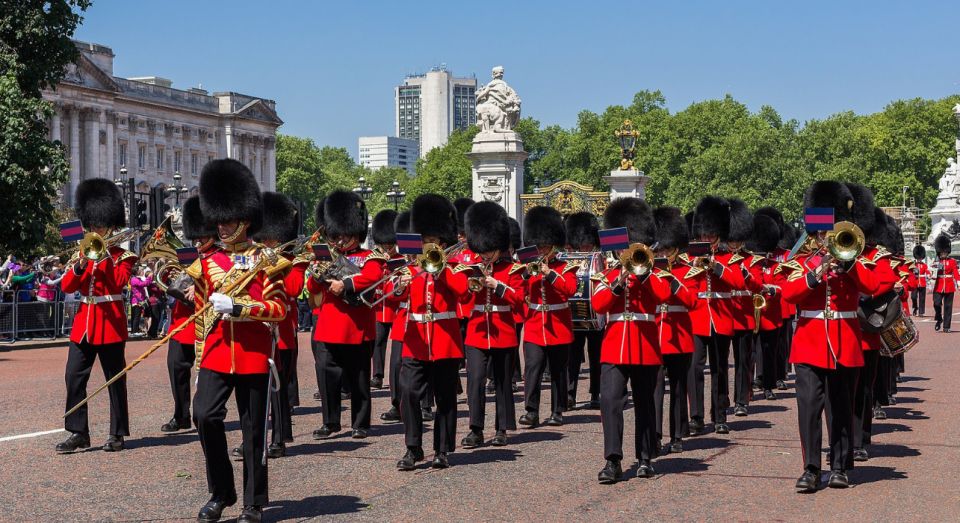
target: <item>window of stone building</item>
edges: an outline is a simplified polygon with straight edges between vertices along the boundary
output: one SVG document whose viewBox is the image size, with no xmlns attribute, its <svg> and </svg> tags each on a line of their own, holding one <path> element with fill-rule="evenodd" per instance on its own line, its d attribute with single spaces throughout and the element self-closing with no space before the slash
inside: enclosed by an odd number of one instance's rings
<svg viewBox="0 0 960 523">
<path fill-rule="evenodd" d="M 198 172 L 198 153 L 191 153 L 191 160 L 190 171 L 192 176 L 197 176 Z"/>
<path fill-rule="evenodd" d="M 156 147 L 156 162 L 155 166 L 157 171 L 162 171 L 164 167 L 164 147 Z"/>
<path fill-rule="evenodd" d="M 126 143 L 121 141 L 118 145 L 118 160 L 121 167 L 126 167 Z"/>
<path fill-rule="evenodd" d="M 138 168 L 142 170 L 145 169 L 146 159 L 146 146 L 142 144 L 138 146 Z"/>
<path fill-rule="evenodd" d="M 175 149 L 174 154 L 174 172 L 179 172 L 181 167 L 181 151 Z"/>
</svg>

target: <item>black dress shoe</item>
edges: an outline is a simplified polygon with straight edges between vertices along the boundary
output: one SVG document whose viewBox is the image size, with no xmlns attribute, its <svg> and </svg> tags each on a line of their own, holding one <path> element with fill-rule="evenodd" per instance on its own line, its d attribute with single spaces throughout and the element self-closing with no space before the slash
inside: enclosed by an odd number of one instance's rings
<svg viewBox="0 0 960 523">
<path fill-rule="evenodd" d="M 607 460 L 605 465 L 598 475 L 598 481 L 602 484 L 612 484 L 622 480 L 623 474 L 620 461 L 611 460 Z"/>
<path fill-rule="evenodd" d="M 544 425 L 549 426 L 563 426 L 563 420 L 562 415 L 558 414 L 552 414 L 544 423 Z"/>
<path fill-rule="evenodd" d="M 888 404 L 892 406 L 897 404 L 897 401 L 894 395 L 888 395 Z"/>
<path fill-rule="evenodd" d="M 354 439 L 364 439 L 368 437 L 369 433 L 368 429 L 357 428 L 352 430 L 351 437 Z"/>
<path fill-rule="evenodd" d="M 435 457 L 431 463 L 431 467 L 435 469 L 445 469 L 449 467 L 448 457 L 446 452 L 436 452 Z"/>
<path fill-rule="evenodd" d="M 170 421 L 161 426 L 160 430 L 164 433 L 168 433 L 177 432 L 182 430 L 186 430 L 190 428 L 191 424 L 189 419 L 181 420 L 177 420 L 176 418 L 172 418 Z"/>
<path fill-rule="evenodd" d="M 240 447 L 235 447 L 231 452 L 232 457 L 242 460 L 244 458 L 243 454 L 243 450 L 242 446 L 238 446 Z"/>
<path fill-rule="evenodd" d="M 869 454 L 865 449 L 861 448 L 854 448 L 853 451 L 853 460 L 857 462 L 864 462 L 869 460 Z"/>
<path fill-rule="evenodd" d="M 334 434 L 340 431 L 342 427 L 336 426 L 323 425 L 318 429 L 313 432 L 313 438 L 317 440 L 330 438 Z"/>
<path fill-rule="evenodd" d="M 511 389 L 513 393 L 515 393 L 519 392 L 519 383 L 517 382 L 513 382 L 511 386 Z"/>
<path fill-rule="evenodd" d="M 208 501 L 200 510 L 197 517 L 197 521 L 203 523 L 216 522 L 220 520 L 224 509 L 235 504 L 237 500 L 236 495 L 233 495 L 232 497 L 225 499 L 215 496 Z"/>
<path fill-rule="evenodd" d="M 730 430 L 729 426 L 725 423 L 721 422 L 722 423 L 716 423 L 715 428 L 715 432 L 718 434 L 729 434 Z"/>
<path fill-rule="evenodd" d="M 776 400 L 776 396 L 774 392 L 771 390 L 764 390 L 764 396 L 765 400 L 771 401 Z"/>
<path fill-rule="evenodd" d="M 642 461 L 639 465 L 636 471 L 636 477 L 641 479 L 652 478 L 654 477 L 656 473 L 649 461 Z"/>
<path fill-rule="evenodd" d="M 383 379 L 384 378 L 375 376 L 371 378 L 371 382 L 370 383 L 372 388 L 377 389 L 382 389 L 383 387 Z"/>
<path fill-rule="evenodd" d="M 784 380 L 777 380 L 776 385 L 778 390 L 787 390 L 788 388 Z"/>
<path fill-rule="evenodd" d="M 122 436 L 111 435 L 102 447 L 103 451 L 108 452 L 118 452 L 124 449 L 124 441 Z"/>
<path fill-rule="evenodd" d="M 883 420 L 887 419 L 887 415 L 883 408 L 878 407 L 874 409 L 873 413 L 873 417 L 878 420 Z"/>
<path fill-rule="evenodd" d="M 950 328 L 946 328 L 942 331 L 945 333 L 950 333 L 952 332 Z"/>
<path fill-rule="evenodd" d="M 237 521 L 239 523 L 260 523 L 262 520 L 262 510 L 260 506 L 245 506 L 242 511 Z"/>
<path fill-rule="evenodd" d="M 819 472 L 805 471 L 796 483 L 795 488 L 798 493 L 809 493 L 817 491 L 820 485 L 820 476 Z"/>
<path fill-rule="evenodd" d="M 599 394 L 592 394 L 590 400 L 588 404 L 588 408 L 592 410 L 595 410 L 600 408 L 600 401 Z"/>
<path fill-rule="evenodd" d="M 734 411 L 734 416 L 741 417 L 747 416 L 748 415 L 748 411 L 745 405 L 739 404 L 735 406 Z"/>
<path fill-rule="evenodd" d="M 704 424 L 702 421 L 695 419 L 691 419 L 689 422 L 689 436 L 697 436 L 703 433 L 704 428 Z"/>
<path fill-rule="evenodd" d="M 501 430 L 502 431 L 497 431 L 495 435 L 489 443 L 493 446 L 507 446 L 507 437 L 505 431 Z"/>
<path fill-rule="evenodd" d="M 424 460 L 424 454 L 422 448 L 408 448 L 405 454 L 397 463 L 397 469 L 401 471 L 407 471 L 414 470 L 417 462 Z"/>
<path fill-rule="evenodd" d="M 521 425 L 533 428 L 539 425 L 539 416 L 535 413 L 531 413 L 529 412 L 524 414 L 519 418 L 518 423 Z"/>
<path fill-rule="evenodd" d="M 762 390 L 762 381 L 758 379 L 756 379 L 752 382 L 752 386 L 753 390 L 757 391 Z"/>
<path fill-rule="evenodd" d="M 267 457 L 273 459 L 279 458 L 285 456 L 285 445 L 282 443 L 272 443 L 268 448 L 267 453 Z"/>
<path fill-rule="evenodd" d="M 64 441 L 56 445 L 56 452 L 61 453 L 61 454 L 74 452 L 78 450 L 85 449 L 90 447 L 90 440 L 88 435 L 77 433 L 71 433 L 71 435 Z"/>
<path fill-rule="evenodd" d="M 400 421 L 400 414 L 397 408 L 392 406 L 389 410 L 385 412 L 380 415 L 380 419 L 385 422 L 389 422 L 392 423 Z"/>
<path fill-rule="evenodd" d="M 435 417 L 434 411 L 429 407 L 422 409 L 422 421 L 429 422 L 434 421 Z"/>
<path fill-rule="evenodd" d="M 341 399 L 344 400 L 350 400 L 352 397 L 351 392 L 341 391 Z"/>
<path fill-rule="evenodd" d="M 936 321 L 935 326 L 935 331 L 939 331 L 941 328 L 941 321 Z"/>
<path fill-rule="evenodd" d="M 319 391 L 317 391 L 313 393 L 313 399 L 318 401 L 321 399 L 321 395 Z"/>
<path fill-rule="evenodd" d="M 495 386 L 493 381 L 492 379 L 487 381 L 485 388 L 485 392 L 488 394 L 494 394 L 495 392 Z"/>
<path fill-rule="evenodd" d="M 470 449 L 478 447 L 482 445 L 484 441 L 483 437 L 482 432 L 476 430 L 472 430 L 467 436 L 463 438 L 461 442 L 461 446 L 466 449 Z"/>
<path fill-rule="evenodd" d="M 828 487 L 833 488 L 845 488 L 849 487 L 849 481 L 848 477 L 846 473 L 842 471 L 835 471 L 831 473 L 828 482 Z"/>
</svg>

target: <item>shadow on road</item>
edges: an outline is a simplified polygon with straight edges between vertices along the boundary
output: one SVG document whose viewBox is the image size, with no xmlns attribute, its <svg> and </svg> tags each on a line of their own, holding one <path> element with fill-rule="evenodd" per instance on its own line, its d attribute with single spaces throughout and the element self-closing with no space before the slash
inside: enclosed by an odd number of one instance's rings
<svg viewBox="0 0 960 523">
<path fill-rule="evenodd" d="M 888 406 L 883 408 L 887 414 L 888 418 L 912 420 L 920 420 L 931 419 L 925 415 L 924 411 L 912 409 L 912 408 Z"/>
<path fill-rule="evenodd" d="M 852 472 L 851 477 L 852 482 L 856 485 L 863 485 L 882 481 L 906 479 L 908 475 L 897 470 L 893 467 L 888 467 L 865 465 L 857 465 Z"/>
<path fill-rule="evenodd" d="M 658 474 L 688 473 L 699 472 L 703 472 L 709 469 L 710 465 L 700 459 L 676 457 L 671 457 L 667 456 L 659 459 L 655 462 L 655 468 Z"/>
<path fill-rule="evenodd" d="M 272 501 L 264 512 L 265 520 L 282 520 L 307 518 L 325 515 L 344 514 L 358 512 L 368 507 L 366 503 L 361 502 L 361 498 L 354 496 L 333 495 L 329 496 L 315 496 L 306 498 L 302 500 L 286 500 Z"/>
<path fill-rule="evenodd" d="M 893 423 L 875 422 L 872 428 L 872 435 L 877 435 L 895 432 L 913 431 L 913 429 L 906 425 L 898 423 Z"/>
<path fill-rule="evenodd" d="M 872 444 L 870 450 L 870 454 L 874 457 L 915 457 L 922 454 L 919 450 L 899 444 Z M 861 467 L 857 466 L 858 470 Z"/>
<path fill-rule="evenodd" d="M 150 436 L 134 439 L 126 439 L 124 443 L 125 448 L 130 450 L 160 446 L 166 447 L 197 443 L 198 437 L 196 429 L 191 430 L 168 435 L 154 436 Z"/>
<path fill-rule="evenodd" d="M 506 462 L 515 461 L 520 454 L 519 451 L 512 449 L 492 449 L 486 449 L 474 450 L 467 452 L 451 454 L 449 457 L 450 464 L 455 466 L 499 462 Z"/>
<path fill-rule="evenodd" d="M 568 415 L 564 415 L 564 424 L 591 424 L 600 422 L 600 417 L 599 413 L 597 414 L 584 414 Z"/>
<path fill-rule="evenodd" d="M 701 450 L 720 449 L 725 448 L 731 445 L 731 441 L 727 439 L 723 439 L 714 437 L 699 436 L 686 439 L 684 440 L 683 445 L 685 450 Z"/>
<path fill-rule="evenodd" d="M 326 454 L 338 452 L 348 452 L 360 449 L 369 445 L 371 442 L 359 440 L 327 440 L 326 442 L 320 443 L 295 444 L 287 447 L 287 456 L 293 456 L 315 454 Z"/>
<path fill-rule="evenodd" d="M 732 431 L 744 431 L 754 429 L 765 429 L 770 428 L 774 425 L 768 420 L 756 419 L 748 419 L 750 420 L 730 421 L 727 423 Z"/>
<path fill-rule="evenodd" d="M 564 437 L 563 433 L 543 430 L 527 430 L 518 432 L 508 438 L 511 443 L 518 444 L 533 443 L 547 441 L 559 441 Z"/>
<path fill-rule="evenodd" d="M 919 381 L 929 381 L 930 378 L 921 376 L 907 376 L 905 375 L 901 377 L 901 382 L 906 383 L 906 382 Z"/>
</svg>

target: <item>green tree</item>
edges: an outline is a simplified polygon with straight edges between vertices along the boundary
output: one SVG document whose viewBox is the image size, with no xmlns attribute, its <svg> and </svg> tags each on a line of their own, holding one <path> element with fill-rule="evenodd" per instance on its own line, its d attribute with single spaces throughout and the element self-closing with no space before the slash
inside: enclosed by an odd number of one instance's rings
<svg viewBox="0 0 960 523">
<path fill-rule="evenodd" d="M 82 19 L 80 15 L 91 3 L 85 0 L 55 0 L 44 2 L 25 2 L 17 0 L 2 0 L 0 5 L 0 135 L 0 205 L 4 210 L 6 225 L 0 232 L 0 250 L 27 255 L 34 254 L 42 244 L 55 219 L 56 192 L 66 181 L 69 169 L 61 143 L 48 141 L 46 121 L 52 114 L 52 106 L 41 98 L 41 90 L 53 88 L 62 77 L 66 66 L 77 58 L 78 52 L 70 38 Z"/>
<path fill-rule="evenodd" d="M 472 147 L 472 141 L 480 129 L 474 126 L 466 130 L 458 130 L 453 132 L 444 146 L 435 148 L 419 160 L 416 168 L 417 176 L 410 182 L 407 197 L 410 203 L 419 195 L 427 193 L 437 193 L 452 199 L 463 196 L 470 196 L 472 189 L 471 179 L 472 173 L 472 163 L 467 155 Z"/>
</svg>

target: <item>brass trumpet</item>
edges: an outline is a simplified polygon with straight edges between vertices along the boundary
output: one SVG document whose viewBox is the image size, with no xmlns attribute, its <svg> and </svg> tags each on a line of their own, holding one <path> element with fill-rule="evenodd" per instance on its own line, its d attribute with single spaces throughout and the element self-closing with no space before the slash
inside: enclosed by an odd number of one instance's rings
<svg viewBox="0 0 960 523">
<path fill-rule="evenodd" d="M 828 232 L 826 236 L 826 243 L 827 249 L 831 256 L 839 261 L 846 262 L 856 259 L 863 251 L 865 244 L 865 239 L 864 234 L 860 228 L 852 222 L 844 221 L 835 224 L 833 230 Z"/>
<path fill-rule="evenodd" d="M 107 256 L 109 248 L 117 244 L 133 240 L 138 236 L 139 230 L 128 228 L 105 239 L 95 232 L 90 232 L 86 233 L 79 243 L 79 250 L 76 258 L 82 257 L 92 261 L 99 261 Z"/>
<path fill-rule="evenodd" d="M 654 264 L 654 253 L 649 247 L 642 243 L 633 243 L 628 248 L 621 252 L 619 259 L 620 264 L 625 272 L 638 276 L 642 276 L 650 272 Z"/>
</svg>

